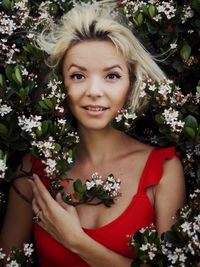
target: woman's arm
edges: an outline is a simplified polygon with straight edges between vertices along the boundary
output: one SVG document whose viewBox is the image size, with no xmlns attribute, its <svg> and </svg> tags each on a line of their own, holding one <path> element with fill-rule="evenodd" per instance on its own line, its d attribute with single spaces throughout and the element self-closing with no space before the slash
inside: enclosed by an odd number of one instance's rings
<svg viewBox="0 0 200 267">
<path fill-rule="evenodd" d="M 168 230 L 170 230 L 171 226 L 175 223 L 175 219 L 176 211 L 180 208 L 182 208 L 185 202 L 186 198 L 185 190 L 185 186 L 183 170 L 181 163 L 177 157 L 173 157 L 175 158 L 166 161 L 164 165 L 163 176 L 156 188 L 155 197 L 155 201 L 156 223 L 156 227 L 159 235 Z"/>
<path fill-rule="evenodd" d="M 22 198 L 11 185 L 8 198 L 8 204 L 4 221 L 1 231 L 0 236 L 0 247 L 2 247 L 7 254 L 13 245 L 20 247 L 22 247 L 24 243 L 30 242 L 32 235 L 33 219 L 33 215 L 31 203 L 29 203 Z M 14 185 L 18 191 L 22 193 L 25 197 L 31 201 L 32 197 L 32 189 L 30 185 L 27 181 L 27 177 L 21 178 L 14 181 Z M 30 157 L 28 154 L 23 161 L 23 167 L 25 171 L 30 171 L 31 167 L 30 161 Z M 22 173 L 18 168 L 17 175 Z"/>
</svg>

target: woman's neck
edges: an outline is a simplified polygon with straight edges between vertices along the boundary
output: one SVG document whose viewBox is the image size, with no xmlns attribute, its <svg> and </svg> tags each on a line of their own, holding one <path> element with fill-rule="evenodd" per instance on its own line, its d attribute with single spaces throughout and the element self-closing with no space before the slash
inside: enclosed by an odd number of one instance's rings
<svg viewBox="0 0 200 267">
<path fill-rule="evenodd" d="M 78 160 L 90 162 L 93 165 L 98 165 L 107 161 L 113 159 L 113 157 L 119 155 L 119 151 L 123 153 L 123 150 L 126 146 L 129 139 L 130 142 L 130 137 L 129 137 L 124 133 L 116 130 L 112 128 L 107 128 L 103 130 L 93 130 L 83 129 L 81 126 L 79 129 L 80 142 L 78 145 L 77 150 L 78 148 L 77 158 Z"/>
</svg>

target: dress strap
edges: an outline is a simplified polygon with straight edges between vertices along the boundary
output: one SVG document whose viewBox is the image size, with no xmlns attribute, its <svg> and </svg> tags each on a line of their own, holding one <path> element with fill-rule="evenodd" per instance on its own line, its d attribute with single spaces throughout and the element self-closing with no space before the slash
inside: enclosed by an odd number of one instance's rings
<svg viewBox="0 0 200 267">
<path fill-rule="evenodd" d="M 163 169 L 164 161 L 167 159 L 171 159 L 174 157 L 175 153 L 175 149 L 174 147 L 162 148 L 155 147 L 151 152 L 148 159 L 143 171 L 138 188 L 138 190 L 137 194 L 141 194 L 140 195 L 145 193 L 146 188 L 156 184 L 159 183 L 163 173 Z"/>
</svg>

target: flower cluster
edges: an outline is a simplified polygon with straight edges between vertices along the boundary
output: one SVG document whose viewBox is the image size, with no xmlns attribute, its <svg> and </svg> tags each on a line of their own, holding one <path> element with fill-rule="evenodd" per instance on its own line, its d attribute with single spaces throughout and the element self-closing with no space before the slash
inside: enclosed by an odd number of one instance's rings
<svg viewBox="0 0 200 267">
<path fill-rule="evenodd" d="M 51 106 L 50 103 L 52 103 L 52 108 L 54 102 L 56 103 L 54 106 L 55 110 L 56 110 L 62 113 L 64 112 L 64 108 L 62 105 L 63 102 L 66 98 L 66 94 L 61 91 L 59 85 L 62 85 L 62 81 L 56 80 L 57 79 L 51 79 L 47 85 L 47 89 L 48 87 L 50 89 L 50 93 L 42 94 L 43 105 Z M 42 103 L 41 101 L 40 103 Z M 51 101 L 48 101 L 49 100 Z"/>
<path fill-rule="evenodd" d="M 112 127 L 113 127 L 119 130 L 124 131 L 130 131 L 134 125 L 135 119 L 136 121 L 137 116 L 135 112 L 130 112 L 126 109 L 119 110 L 117 115 L 111 123 Z"/>
<path fill-rule="evenodd" d="M 185 23 L 188 19 L 193 17 L 194 16 L 194 12 L 191 7 L 190 5 L 184 5 L 182 11 L 182 15 L 181 19 L 182 23 Z"/>
<path fill-rule="evenodd" d="M 0 248 L 0 265 L 3 264 L 3 260 L 7 259 L 6 260 L 6 267 L 24 267 L 29 266 L 33 263 L 32 256 L 32 255 L 34 251 L 33 244 L 26 243 L 25 245 L 24 243 L 23 249 L 20 249 L 14 246 L 15 247 L 12 247 L 10 252 L 8 256 L 6 258 L 6 254 L 4 253 L 2 248 Z"/>
<path fill-rule="evenodd" d="M 110 174 L 107 178 L 103 180 L 101 176 L 97 173 L 93 173 L 95 174 L 92 174 L 91 179 L 87 179 L 85 183 L 82 183 L 82 181 L 78 179 L 73 183 L 74 193 L 72 194 L 62 192 L 63 200 L 67 203 L 76 206 L 85 203 L 92 205 L 104 204 L 105 206 L 110 207 L 113 203 L 114 205 L 114 201 L 120 194 L 119 189 L 120 191 L 120 183 L 121 183 L 119 179 L 114 178 L 113 174 Z M 61 187 L 62 191 L 63 187 Z"/>
<path fill-rule="evenodd" d="M 32 137 L 36 137 L 35 136 L 34 130 L 38 129 L 41 130 L 41 124 L 42 126 L 41 121 L 42 117 L 37 115 L 33 116 L 32 113 L 29 118 L 26 118 L 25 115 L 20 116 L 18 117 L 19 125 L 23 131 L 24 131 L 31 134 Z"/>
<path fill-rule="evenodd" d="M 6 164 L 7 159 L 7 155 L 1 150 L 0 151 L 0 181 L 5 178 L 5 173 L 8 168 Z"/>
<path fill-rule="evenodd" d="M 12 111 L 12 108 L 6 104 L 2 104 L 2 99 L 0 99 L 0 116 L 3 117 L 8 114 Z"/>
<path fill-rule="evenodd" d="M 94 173 L 91 180 L 87 180 L 86 183 L 87 190 L 91 190 L 92 188 L 94 189 L 96 187 L 103 187 L 101 188 L 110 194 L 110 196 L 116 197 L 117 195 L 118 197 L 118 192 L 120 188 L 120 183 L 121 183 L 119 179 L 116 180 L 112 174 L 108 176 L 106 180 L 102 180 L 98 173 Z"/>
<path fill-rule="evenodd" d="M 166 232 L 159 238 L 155 229 L 151 226 L 138 230 L 135 235 L 130 237 L 130 245 L 135 251 L 138 257 L 136 262 L 143 262 L 151 264 L 155 264 L 157 266 L 180 266 L 184 267 L 191 266 L 196 266 L 200 261 L 199 254 L 200 256 L 200 214 L 199 216 L 200 208 L 200 190 L 196 189 L 193 194 L 190 194 L 190 200 L 189 205 L 187 205 L 177 212 L 176 221 L 172 227 L 171 230 Z"/>
<path fill-rule="evenodd" d="M 124 5 L 124 9 L 125 13 L 128 18 L 132 17 L 132 15 L 135 15 L 135 20 L 136 24 L 140 23 L 137 16 L 140 11 L 143 14 L 147 11 L 152 19 L 156 21 L 156 22 L 161 21 L 163 17 L 167 18 L 169 20 L 175 17 L 176 11 L 175 4 L 173 0 L 167 1 L 150 0 L 146 1 L 135 1 L 126 0 L 122 1 L 122 5 Z M 142 16 L 141 17 L 140 19 L 142 19 Z"/>
<path fill-rule="evenodd" d="M 178 120 L 179 114 L 180 113 L 176 110 L 174 110 L 170 107 L 169 109 L 165 109 L 163 113 L 162 114 L 164 117 L 166 124 L 170 125 L 170 129 L 171 128 L 173 132 L 181 132 L 184 126 L 185 122 L 181 121 L 183 120 Z"/>
</svg>

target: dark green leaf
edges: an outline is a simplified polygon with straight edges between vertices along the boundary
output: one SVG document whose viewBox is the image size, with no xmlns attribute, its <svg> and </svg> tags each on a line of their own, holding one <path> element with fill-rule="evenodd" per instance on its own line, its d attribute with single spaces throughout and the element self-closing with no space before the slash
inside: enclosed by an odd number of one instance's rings
<svg viewBox="0 0 200 267">
<path fill-rule="evenodd" d="M 198 123 L 196 118 L 194 116 L 190 115 L 189 115 L 184 119 L 185 125 L 186 127 L 190 127 L 196 132 L 198 127 Z"/>
<path fill-rule="evenodd" d="M 200 15 L 200 0 L 192 0 L 192 8 L 198 12 Z"/>
<path fill-rule="evenodd" d="M 2 3 L 1 2 L 3 8 L 8 11 L 11 11 L 13 5 L 13 1 L 7 0 L 3 0 Z"/>
<path fill-rule="evenodd" d="M 8 134 L 8 130 L 7 126 L 1 123 L 0 124 L 0 135 L 6 136 Z"/>
<path fill-rule="evenodd" d="M 183 60 L 186 61 L 188 60 L 191 54 L 191 48 L 189 44 L 185 42 L 183 46 L 180 51 L 180 54 Z"/>
<path fill-rule="evenodd" d="M 79 179 L 77 179 L 73 184 L 73 185 L 75 192 L 77 192 L 79 194 L 83 192 L 83 188 L 82 181 Z"/>
<path fill-rule="evenodd" d="M 151 18 L 153 18 L 155 16 L 156 12 L 156 7 L 154 5 L 150 4 L 148 8 L 148 12 Z"/>
<path fill-rule="evenodd" d="M 20 85 L 22 84 L 22 76 L 20 67 L 18 66 L 19 65 L 15 66 L 15 75 L 17 83 Z"/>
<path fill-rule="evenodd" d="M 175 244 L 179 244 L 180 242 L 180 240 L 176 233 L 172 231 L 167 231 L 166 233 L 165 231 L 164 238 L 164 239 L 168 241 L 170 243 Z"/>
<path fill-rule="evenodd" d="M 187 135 L 191 138 L 194 138 L 196 134 L 193 128 L 189 127 L 184 127 L 183 131 L 185 131 L 183 132 L 187 134 L 185 135 Z"/>
</svg>

